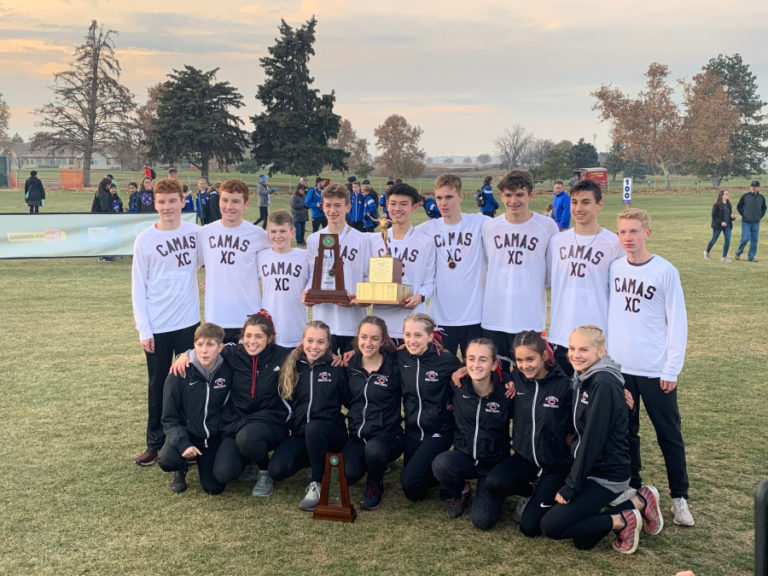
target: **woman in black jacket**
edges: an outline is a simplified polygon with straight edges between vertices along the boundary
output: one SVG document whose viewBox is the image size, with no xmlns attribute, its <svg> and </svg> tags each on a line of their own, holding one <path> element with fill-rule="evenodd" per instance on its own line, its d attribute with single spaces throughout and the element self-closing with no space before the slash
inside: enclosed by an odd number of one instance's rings
<svg viewBox="0 0 768 576">
<path fill-rule="evenodd" d="M 347 377 L 350 394 L 347 417 L 349 438 L 343 450 L 345 473 L 350 483 L 357 482 L 367 470 L 367 481 L 360 505 L 363 510 L 374 510 L 380 508 L 384 491 L 383 476 L 389 463 L 399 458 L 403 451 L 403 436 L 401 406 L 402 395 L 400 374 L 395 350 L 383 320 L 374 316 L 369 316 L 361 321 L 353 345 L 354 352 L 347 369 Z"/>
<path fill-rule="evenodd" d="M 713 232 L 712 237 L 704 253 L 704 258 L 709 260 L 711 251 L 722 231 L 724 238 L 724 243 L 721 262 L 732 262 L 727 256 L 729 249 L 733 220 L 735 219 L 729 198 L 729 192 L 726 190 L 721 190 L 712 209 L 711 218 L 711 225 Z"/>
<path fill-rule="evenodd" d="M 37 171 L 33 170 L 30 172 L 30 176 L 25 183 L 25 200 L 29 208 L 29 214 L 39 214 L 39 207 L 44 204 L 45 194 L 43 183 L 37 176 Z"/>
<path fill-rule="evenodd" d="M 91 213 L 108 213 L 113 212 L 111 205 L 111 200 L 110 187 L 112 182 L 109 177 L 104 177 L 99 183 L 92 202 Z"/>
</svg>

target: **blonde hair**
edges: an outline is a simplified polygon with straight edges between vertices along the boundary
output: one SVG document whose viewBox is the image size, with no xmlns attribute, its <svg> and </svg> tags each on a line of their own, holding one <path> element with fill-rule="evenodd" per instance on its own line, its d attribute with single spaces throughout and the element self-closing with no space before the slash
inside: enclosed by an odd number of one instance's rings
<svg viewBox="0 0 768 576">
<path fill-rule="evenodd" d="M 435 191 L 443 187 L 447 187 L 452 189 L 460 195 L 462 194 L 462 182 L 461 178 L 457 175 L 453 174 L 442 174 L 435 179 L 434 186 Z"/>
<path fill-rule="evenodd" d="M 412 313 L 404 319 L 404 326 L 406 322 L 416 322 L 421 324 L 424 328 L 432 337 L 432 341 L 435 345 L 439 352 L 443 350 L 442 346 L 440 342 L 441 335 L 439 333 L 436 338 L 435 330 L 436 332 L 436 326 L 433 319 L 429 315 L 422 313 Z"/>
<path fill-rule="evenodd" d="M 298 379 L 297 362 L 304 353 L 303 342 L 293 350 L 288 356 L 281 367 L 278 386 L 278 392 L 281 398 L 288 400 L 292 398 Z M 318 320 L 312 320 L 307 323 L 304 328 L 302 334 L 302 341 L 307 332 L 311 328 L 319 329 L 325 331 L 328 339 L 328 344 L 330 348 L 331 334 L 329 326 L 323 322 Z"/>
<path fill-rule="evenodd" d="M 594 325 L 588 324 L 586 325 L 582 325 L 574 329 L 572 333 L 578 333 L 588 338 L 592 344 L 600 350 L 605 350 L 606 339 L 603 330 Z"/>
<path fill-rule="evenodd" d="M 641 209 L 637 208 L 627 208 L 617 216 L 617 221 L 624 219 L 634 219 L 639 221 L 645 230 L 649 230 L 650 228 L 651 220 L 649 214 L 645 211 Z"/>
</svg>

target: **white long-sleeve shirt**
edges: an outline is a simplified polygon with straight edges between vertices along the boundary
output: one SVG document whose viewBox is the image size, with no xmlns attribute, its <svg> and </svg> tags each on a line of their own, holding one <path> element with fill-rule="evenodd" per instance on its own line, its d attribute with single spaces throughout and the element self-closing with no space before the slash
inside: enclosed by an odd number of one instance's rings
<svg viewBox="0 0 768 576">
<path fill-rule="evenodd" d="M 295 347 L 301 343 L 303 330 L 308 320 L 307 308 L 301 301 L 301 296 L 309 281 L 309 269 L 306 250 L 294 249 L 286 253 L 278 253 L 271 249 L 260 252 L 258 256 L 258 265 L 262 286 L 262 307 L 269 312 L 274 321 L 277 345 L 288 347 Z"/>
<path fill-rule="evenodd" d="M 620 365 L 623 373 L 676 382 L 683 366 L 687 341 L 687 315 L 679 273 L 673 265 L 660 256 L 654 255 L 648 262 L 638 265 L 629 263 L 626 256 L 613 261 L 610 271 L 611 282 L 610 289 L 607 352 Z"/>
</svg>

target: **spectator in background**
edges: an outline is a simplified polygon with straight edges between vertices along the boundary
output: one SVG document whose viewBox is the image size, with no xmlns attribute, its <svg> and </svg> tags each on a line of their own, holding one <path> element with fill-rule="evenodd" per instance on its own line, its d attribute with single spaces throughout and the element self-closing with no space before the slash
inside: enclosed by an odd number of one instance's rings
<svg viewBox="0 0 768 576">
<path fill-rule="evenodd" d="M 359 231 L 364 231 L 364 200 L 360 184 L 353 175 L 349 180 L 348 188 L 350 188 L 350 202 L 351 208 L 347 215 L 347 223 L 352 227 Z"/>
<path fill-rule="evenodd" d="M 363 202 L 363 232 L 374 232 L 378 222 L 379 217 L 376 202 L 371 194 L 372 190 L 371 186 L 368 184 L 363 184 L 362 188 Z"/>
<path fill-rule="evenodd" d="M 713 235 L 704 253 L 704 259 L 710 260 L 710 252 L 722 232 L 724 237 L 723 254 L 721 260 L 723 262 L 732 262 L 727 256 L 729 248 L 732 230 L 732 222 L 735 218 L 729 198 L 729 192 L 726 190 L 721 190 L 718 195 L 716 202 L 713 206 L 711 214 L 711 226 L 713 231 Z"/>
<path fill-rule="evenodd" d="M 379 197 L 377 192 L 373 187 L 368 179 L 364 179 L 362 183 L 363 186 L 367 185 L 370 186 L 370 194 L 369 194 L 376 204 L 378 205 L 379 201 Z"/>
<path fill-rule="evenodd" d="M 182 210 L 184 212 L 195 212 L 195 206 L 193 197 L 188 185 L 184 184 L 183 186 L 183 190 L 185 202 L 184 206 Z"/>
<path fill-rule="evenodd" d="M 545 210 L 545 216 L 554 218 L 553 213 L 554 215 L 554 205 L 550 203 L 551 204 L 548 204 Z"/>
<path fill-rule="evenodd" d="M 307 191 L 306 178 L 302 178 L 292 196 L 290 205 L 296 233 L 296 242 L 298 246 L 306 246 L 305 241 L 305 232 L 306 222 L 309 220 L 307 208 L 305 202 Z"/>
<path fill-rule="evenodd" d="M 558 226 L 560 231 L 567 230 L 570 226 L 570 197 L 567 193 L 563 191 L 563 184 L 562 180 L 556 180 L 554 187 L 554 196 L 553 203 L 554 209 L 553 216 Z"/>
<path fill-rule="evenodd" d="M 206 204 L 206 209 L 204 213 L 204 221 L 206 225 L 216 221 L 220 220 L 222 217 L 219 205 L 219 191 L 222 184 L 220 180 L 210 186 L 209 191 L 208 200 Z"/>
<path fill-rule="evenodd" d="M 259 203 L 259 218 L 253 223 L 256 225 L 263 222 L 262 226 L 266 231 L 268 212 L 268 207 L 270 203 L 270 195 L 278 190 L 274 187 L 270 188 L 267 183 L 268 178 L 263 174 L 259 176 L 259 185 L 257 190 Z"/>
<path fill-rule="evenodd" d="M 178 180 L 178 170 L 175 168 L 170 168 L 168 171 L 168 178 L 175 180 Z"/>
<path fill-rule="evenodd" d="M 428 196 L 426 197 L 421 197 L 424 199 L 422 203 L 426 214 L 430 219 L 437 219 L 441 217 L 440 209 L 437 206 L 435 198 L 432 196 Z"/>
<path fill-rule="evenodd" d="M 386 204 L 387 195 L 391 189 L 394 185 L 394 181 L 388 180 L 386 184 L 386 189 L 379 199 L 379 205 L 382 209 L 385 216 L 389 219 L 389 214 L 387 209 Z"/>
<path fill-rule="evenodd" d="M 129 198 L 128 212 L 133 213 L 137 212 L 138 192 L 138 186 L 135 182 L 131 182 L 128 184 Z"/>
<path fill-rule="evenodd" d="M 147 165 L 145 163 L 144 168 L 144 175 L 146 178 L 150 178 L 150 180 L 154 180 L 156 178 L 156 174 L 154 170 Z"/>
<path fill-rule="evenodd" d="M 142 181 L 142 186 L 138 193 L 138 197 L 136 205 L 137 207 L 137 212 L 144 213 L 156 212 L 154 205 L 153 183 L 151 178 L 146 175 Z"/>
<path fill-rule="evenodd" d="M 749 243 L 748 262 L 758 262 L 756 255 L 758 241 L 760 222 L 766 212 L 766 199 L 759 193 L 760 182 L 754 179 L 751 183 L 749 192 L 744 194 L 740 199 L 737 206 L 737 210 L 742 217 L 742 221 L 741 240 L 735 255 L 736 260 L 740 260 L 741 255 L 748 241 Z"/>
<path fill-rule="evenodd" d="M 29 214 L 38 214 L 40 206 L 44 205 L 45 193 L 44 187 L 42 181 L 37 176 L 37 171 L 33 169 L 30 173 L 30 177 L 25 181 L 25 200 L 29 208 Z"/>
<path fill-rule="evenodd" d="M 122 199 L 118 196 L 118 188 L 115 183 L 111 183 L 109 188 L 110 196 L 110 206 L 111 212 L 120 213 L 124 213 L 124 207 Z"/>
<path fill-rule="evenodd" d="M 201 225 L 205 224 L 205 216 L 209 194 L 208 187 L 208 181 L 202 177 L 198 182 L 198 189 L 196 195 L 195 205 L 198 219 Z"/>
<path fill-rule="evenodd" d="M 111 179 L 108 177 L 104 177 L 99 183 L 92 202 L 91 213 L 109 213 L 112 211 L 111 204 L 111 197 L 110 193 Z"/>
<path fill-rule="evenodd" d="M 493 191 L 491 186 L 492 176 L 486 176 L 483 181 L 483 184 L 480 190 L 482 191 L 484 204 L 480 207 L 483 214 L 492 218 L 495 216 L 495 211 L 500 206 L 493 195 Z"/>
<path fill-rule="evenodd" d="M 305 206 L 311 210 L 312 228 L 314 233 L 327 225 L 327 220 L 322 208 L 322 190 L 330 181 L 320 176 L 316 178 L 315 187 L 308 190 L 305 199 Z"/>
</svg>

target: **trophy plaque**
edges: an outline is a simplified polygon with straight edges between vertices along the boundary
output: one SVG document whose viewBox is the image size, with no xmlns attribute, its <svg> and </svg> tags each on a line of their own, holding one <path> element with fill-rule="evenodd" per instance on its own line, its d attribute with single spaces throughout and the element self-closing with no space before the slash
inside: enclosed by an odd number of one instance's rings
<svg viewBox="0 0 768 576">
<path fill-rule="evenodd" d="M 345 288 L 343 262 L 340 256 L 338 234 L 321 234 L 319 243 L 318 252 L 315 259 L 312 284 L 305 297 L 305 301 L 308 306 L 320 303 L 349 304 L 350 298 Z"/>
<path fill-rule="evenodd" d="M 371 257 L 369 261 L 369 282 L 358 282 L 357 287 L 356 302 L 366 304 L 387 304 L 400 305 L 406 299 L 412 295 L 412 287 L 402 283 L 403 273 L 403 264 L 401 260 L 388 255 L 381 257 Z M 383 217 L 380 221 L 381 227 L 381 232 L 385 248 L 387 254 L 391 254 L 388 241 L 387 228 L 389 221 Z"/>
<path fill-rule="evenodd" d="M 313 514 L 313 519 L 320 519 L 353 523 L 357 513 L 351 504 L 347 479 L 344 472 L 344 464 L 343 455 L 339 453 L 327 453 L 325 469 L 321 485 L 320 500 Z"/>
</svg>

